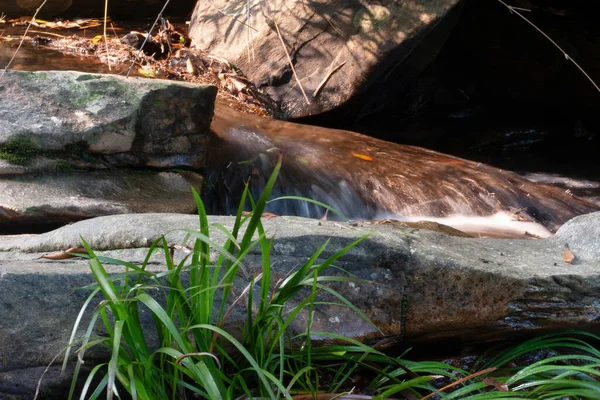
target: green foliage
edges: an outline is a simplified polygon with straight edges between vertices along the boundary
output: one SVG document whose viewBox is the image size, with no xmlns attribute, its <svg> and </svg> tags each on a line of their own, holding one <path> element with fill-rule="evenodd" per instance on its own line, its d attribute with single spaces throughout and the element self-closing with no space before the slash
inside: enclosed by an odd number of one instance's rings
<svg viewBox="0 0 600 400">
<path fill-rule="evenodd" d="M 123 391 L 138 399 L 182 399 L 185 392 L 208 399 L 230 399 L 244 394 L 250 397 L 289 398 L 295 382 L 305 388 L 312 370 L 311 357 L 312 352 L 310 322 L 305 332 L 291 339 L 287 329 L 300 312 L 312 313 L 318 293 L 325 291 L 366 318 L 344 298 L 324 283 L 335 281 L 347 282 L 350 278 L 322 275 L 323 271 L 364 238 L 359 239 L 318 264 L 327 242 L 305 263 L 281 282 L 272 283 L 270 253 L 273 241 L 267 238 L 260 219 L 276 179 L 281 164 L 279 160 L 262 196 L 256 202 L 250 197 L 248 188 L 244 191 L 233 228 L 229 230 L 219 225 L 210 225 L 201 199 L 194 190 L 199 216 L 199 229 L 186 232 L 195 243 L 191 255 L 176 263 L 164 237 L 154 242 L 141 265 L 96 256 L 90 246 L 82 239 L 90 258 L 89 264 L 98 285 L 82 309 L 72 334 L 71 345 L 75 345 L 75 336 L 81 317 L 95 295 L 100 292 L 105 299 L 92 311 L 92 318 L 78 351 L 78 361 L 69 398 L 73 398 L 77 379 L 85 351 L 94 345 L 102 345 L 111 351 L 110 362 L 95 367 L 88 377 L 82 398 L 97 398 L 105 392 L 108 399 Z M 253 248 L 260 248 L 263 272 L 253 278 L 240 297 L 233 298 L 232 288 L 248 254 Z M 241 341 L 221 328 L 243 294 L 247 295 L 247 322 Z M 157 350 L 149 344 L 140 319 L 141 308 L 147 308 L 152 314 L 159 343 Z M 167 271 L 153 273 L 147 270 L 150 257 L 157 248 L 162 250 Z M 222 245 L 213 242 L 210 234 L 213 228 L 227 233 L 227 241 Z M 93 339 L 92 333 L 97 323 L 102 323 L 108 334 L 107 338 Z M 107 262 L 125 267 L 122 273 L 110 276 L 104 267 Z M 247 199 L 251 202 L 254 212 L 244 217 L 242 211 Z M 91 384 L 94 377 L 103 375 L 95 389 Z M 297 300 L 295 307 L 285 308 L 291 298 Z M 299 350 L 289 350 L 293 344 L 300 344 Z M 285 381 L 293 382 L 286 388 Z"/>
</svg>

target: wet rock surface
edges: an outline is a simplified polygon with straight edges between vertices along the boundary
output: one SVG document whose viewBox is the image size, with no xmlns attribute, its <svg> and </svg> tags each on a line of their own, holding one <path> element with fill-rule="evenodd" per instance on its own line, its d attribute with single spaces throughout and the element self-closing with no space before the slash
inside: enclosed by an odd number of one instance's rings
<svg viewBox="0 0 600 400">
<path fill-rule="evenodd" d="M 404 227 L 375 226 L 362 223 L 348 224 L 289 217 L 264 219 L 267 235 L 275 237 L 272 259 L 274 280 L 284 277 L 296 266 L 301 265 L 327 238 L 331 240 L 322 257 L 328 256 L 362 235 L 371 234 L 335 264 L 347 272 L 370 282 L 366 284 L 337 284 L 335 288 L 369 316 L 376 326 L 368 325 L 347 308 L 330 305 L 319 307 L 315 314 L 313 329 L 344 334 L 363 341 L 387 337 L 403 340 L 426 341 L 449 338 L 472 341 L 506 338 L 513 334 L 551 329 L 581 328 L 593 330 L 600 328 L 600 263 L 593 250 L 586 252 L 590 224 L 600 225 L 600 212 L 575 219 L 567 224 L 561 233 L 545 240 L 511 240 L 462 238 Z M 151 242 L 165 232 L 169 244 L 181 244 L 186 234 L 180 229 L 197 229 L 198 217 L 178 214 L 130 214 L 101 217 L 80 222 L 40 235 L 0 236 L 0 343 L 4 344 L 0 371 L 46 365 L 67 342 L 70 330 L 80 308 L 89 292 L 76 289 L 94 281 L 86 261 L 77 259 L 59 261 L 39 258 L 42 254 L 80 246 L 81 234 L 100 255 L 136 262 L 142 261 Z M 240 291 L 261 269 L 260 255 L 254 251 L 243 263 L 247 274 L 239 277 L 236 287 Z M 237 335 L 246 315 L 244 306 L 238 306 L 226 323 Z M 568 244 L 578 260 L 573 265 L 563 261 L 563 249 Z M 209 217 L 209 222 L 232 226 L 233 217 Z M 151 260 L 151 270 L 162 270 L 161 254 L 154 254 Z M 225 235 L 216 228 L 210 230 L 218 244 L 225 240 Z M 304 320 L 301 315 L 293 328 L 301 332 Z M 112 273 L 120 271 L 119 267 L 106 265 Z M 331 269 L 328 274 L 343 274 L 338 270 Z M 184 254 L 176 250 L 177 258 Z"/>
<path fill-rule="evenodd" d="M 312 0 L 299 3 L 295 1 L 257 2 L 246 8 L 246 4 L 221 0 L 212 2 L 197 2 L 190 23 L 190 36 L 198 46 L 235 64 L 260 88 L 264 88 L 280 105 L 288 117 L 299 117 L 323 112 L 338 106 L 371 86 L 378 84 L 388 85 L 392 82 L 412 76 L 431 62 L 452 27 L 457 14 L 450 11 L 458 4 L 459 0 L 412 1 L 394 2 L 376 1 L 367 3 L 355 1 L 341 3 L 327 0 Z M 414 51 L 429 36 L 430 40 L 424 51 L 407 61 Z M 294 76 L 290 62 L 307 96 L 306 101 Z"/>
</svg>

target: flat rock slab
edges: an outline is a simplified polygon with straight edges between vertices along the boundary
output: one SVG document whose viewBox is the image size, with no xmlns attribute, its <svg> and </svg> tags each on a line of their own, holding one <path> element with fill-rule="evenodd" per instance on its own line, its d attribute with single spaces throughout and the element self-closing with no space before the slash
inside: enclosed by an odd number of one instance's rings
<svg viewBox="0 0 600 400">
<path fill-rule="evenodd" d="M 111 164 L 129 166 L 178 166 L 203 167 L 210 122 L 213 114 L 216 88 L 212 86 L 196 85 L 170 81 L 82 73 L 70 71 L 48 71 L 40 72 L 6 71 L 0 84 L 0 159 L 11 155 L 19 157 L 18 162 L 27 163 L 27 157 L 42 153 L 53 152 L 57 155 L 72 156 L 78 153 L 112 154 Z"/>
<path fill-rule="evenodd" d="M 272 258 L 274 280 L 284 277 L 304 262 L 326 239 L 331 240 L 322 257 L 329 256 L 357 238 L 369 233 L 369 237 L 335 263 L 338 267 L 360 278 L 368 280 L 370 284 L 346 283 L 333 286 L 373 320 L 377 328 L 361 320 L 350 309 L 326 304 L 316 310 L 313 329 L 344 334 L 363 341 L 390 336 L 399 339 L 423 340 L 448 339 L 483 340 L 501 338 L 525 331 L 579 327 L 593 330 L 600 328 L 600 264 L 597 247 L 589 246 L 590 228 L 595 238 L 599 237 L 600 213 L 574 218 L 551 239 L 535 240 L 467 239 L 404 227 L 374 226 L 363 223 L 348 224 L 291 217 L 280 217 L 263 220 L 267 235 L 275 237 Z M 41 254 L 80 246 L 81 234 L 100 255 L 141 263 L 151 242 L 166 233 L 169 244 L 181 244 L 186 233 L 181 229 L 197 229 L 198 221 L 196 216 L 172 214 L 132 214 L 101 217 L 79 222 L 42 235 L 0 236 L 0 339 L 3 357 L 0 361 L 0 370 L 38 366 L 50 361 L 67 342 L 70 329 L 88 292 L 74 289 L 93 282 L 86 261 L 74 259 L 61 261 L 40 259 Z M 260 255 L 254 252 L 243 262 L 247 275 L 238 277 L 237 291 L 249 282 L 249 277 L 260 272 Z M 246 311 L 241 305 L 226 323 L 238 334 Z M 231 227 L 233 217 L 210 217 L 209 222 Z M 565 245 L 569 246 L 576 256 L 572 264 L 562 261 Z M 154 254 L 151 265 L 154 270 L 161 270 L 161 254 Z M 217 229 L 212 227 L 213 240 L 221 244 L 226 237 Z M 301 332 L 305 320 L 300 316 L 294 328 Z M 111 266 L 110 271 L 119 272 L 121 267 Z M 329 274 L 342 274 L 340 270 L 332 269 Z M 184 254 L 177 249 L 178 258 Z"/>
<path fill-rule="evenodd" d="M 15 175 L 0 177 L 0 232 L 21 226 L 67 223 L 96 216 L 137 212 L 166 212 L 195 213 L 196 207 L 191 191 L 192 186 L 199 192 L 202 186 L 202 176 L 191 172 L 158 172 L 129 169 L 107 169 L 107 170 Z"/>
</svg>

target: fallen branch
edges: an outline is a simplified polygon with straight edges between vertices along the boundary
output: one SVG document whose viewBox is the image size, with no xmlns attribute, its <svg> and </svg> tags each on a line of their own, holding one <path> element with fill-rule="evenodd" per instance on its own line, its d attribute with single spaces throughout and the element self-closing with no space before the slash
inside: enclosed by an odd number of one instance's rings
<svg viewBox="0 0 600 400">
<path fill-rule="evenodd" d="M 600 93 L 600 88 L 598 85 L 578 63 L 574 59 L 570 57 L 568 53 L 549 36 L 538 27 L 518 11 L 523 11 L 523 9 L 514 7 L 509 5 L 501 0 L 496 0 L 500 3 L 506 7 L 510 12 L 515 14 L 525 21 L 541 34 L 549 41 L 558 49 L 562 52 L 566 59 L 572 62 L 579 70 L 589 81 L 595 88 Z"/>
<path fill-rule="evenodd" d="M 493 367 L 491 367 L 472 374 L 470 375 L 453 382 L 439 389 L 438 390 L 437 392 L 433 392 L 422 398 L 421 400 L 425 400 L 434 396 L 440 392 L 442 392 L 448 389 L 458 385 L 466 381 L 474 378 L 481 375 L 492 372 L 497 370 L 497 368 Z"/>
<path fill-rule="evenodd" d="M 305 99 L 306 103 L 310 105 L 311 104 L 300 81 L 298 77 L 291 58 L 279 29 L 277 22 L 275 20 L 271 20 L 274 24 L 279 38 L 282 44 L 284 50 L 288 59 L 289 64 L 291 68 L 296 81 Z"/>
<path fill-rule="evenodd" d="M 330 70 L 325 76 L 314 92 L 313 94 L 313 98 L 317 97 L 328 81 L 332 75 L 345 65 L 346 61 L 345 61 L 340 64 L 334 68 L 330 69 Z"/>
</svg>

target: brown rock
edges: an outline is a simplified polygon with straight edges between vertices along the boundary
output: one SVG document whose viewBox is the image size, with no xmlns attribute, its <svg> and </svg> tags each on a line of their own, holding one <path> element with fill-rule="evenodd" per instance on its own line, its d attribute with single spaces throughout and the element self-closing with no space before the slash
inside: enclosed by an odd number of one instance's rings
<svg viewBox="0 0 600 400">
<path fill-rule="evenodd" d="M 190 24 L 190 35 L 198 46 L 220 57 L 224 57 L 243 70 L 254 83 L 263 88 L 276 100 L 280 102 L 283 110 L 290 117 L 299 117 L 327 111 L 343 103 L 380 80 L 387 81 L 391 74 L 401 73 L 405 76 L 428 64 L 445 38 L 451 24 L 441 24 L 451 16 L 450 12 L 460 0 L 439 0 L 424 2 L 412 0 L 400 2 L 373 1 L 368 3 L 356 1 L 340 3 L 326 0 L 257 2 L 248 10 L 243 3 L 216 0 L 212 2 L 197 2 Z M 402 64 L 426 36 L 442 26 L 444 33 L 435 35 L 437 43 L 428 43 L 427 54 L 423 54 L 405 70 Z M 307 102 L 298 83 L 298 78 L 306 94 Z M 297 75 L 296 79 L 290 65 L 290 58 Z"/>
</svg>

